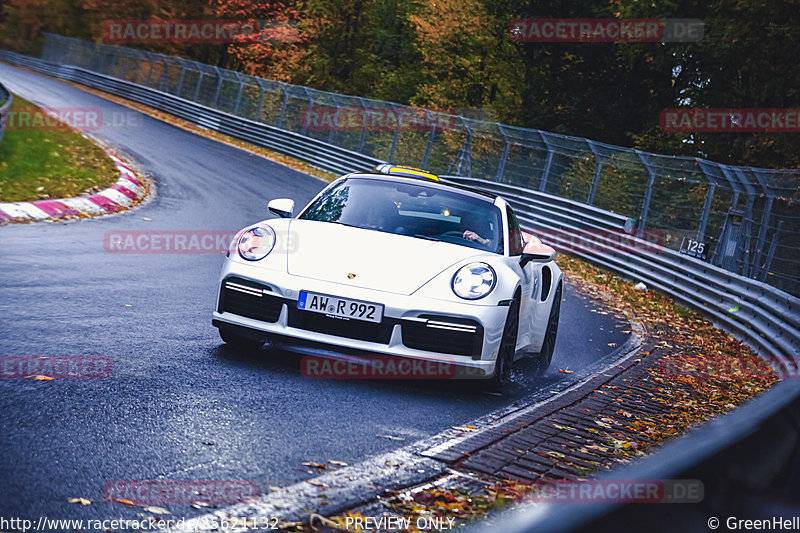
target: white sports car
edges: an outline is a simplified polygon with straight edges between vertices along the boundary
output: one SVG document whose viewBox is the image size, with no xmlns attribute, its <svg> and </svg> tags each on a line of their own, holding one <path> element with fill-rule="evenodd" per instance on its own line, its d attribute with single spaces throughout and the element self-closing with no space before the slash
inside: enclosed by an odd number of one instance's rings
<svg viewBox="0 0 800 533">
<path fill-rule="evenodd" d="M 502 198 L 439 180 L 435 175 L 409 167 L 381 165 L 372 172 L 346 174 L 325 188 L 295 218 L 293 199 L 272 199 L 267 208 L 281 218 L 261 221 L 240 231 L 232 242 L 223 266 L 214 321 L 224 342 L 237 347 L 257 347 L 268 341 L 301 353 L 348 358 L 375 355 L 448 363 L 459 369 L 459 375 L 488 380 L 497 389 L 509 379 L 512 362 L 528 353 L 538 358 L 537 370 L 544 371 L 550 364 L 557 335 L 563 275 L 553 260 L 555 251 L 521 230 L 513 210 Z"/>
</svg>

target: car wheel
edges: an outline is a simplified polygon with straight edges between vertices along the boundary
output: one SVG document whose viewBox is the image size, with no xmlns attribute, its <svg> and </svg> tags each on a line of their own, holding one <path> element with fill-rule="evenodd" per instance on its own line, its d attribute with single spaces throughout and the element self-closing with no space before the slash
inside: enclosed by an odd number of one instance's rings
<svg viewBox="0 0 800 533">
<path fill-rule="evenodd" d="M 222 340 L 233 348 L 241 350 L 246 350 L 250 351 L 258 349 L 264 344 L 264 340 L 246 336 L 226 327 L 219 327 L 219 333 Z"/>
<path fill-rule="evenodd" d="M 544 340 L 543 341 L 542 348 L 537 357 L 538 361 L 537 370 L 537 374 L 541 375 L 548 369 L 552 361 L 558 329 L 562 291 L 562 287 L 560 283 L 554 295 L 554 299 L 549 316 Z"/>
<path fill-rule="evenodd" d="M 499 392 L 505 387 L 510 380 L 512 366 L 516 349 L 519 318 L 519 301 L 516 297 L 510 305 L 497 358 L 497 362 L 493 376 L 488 381 L 488 389 Z"/>
</svg>

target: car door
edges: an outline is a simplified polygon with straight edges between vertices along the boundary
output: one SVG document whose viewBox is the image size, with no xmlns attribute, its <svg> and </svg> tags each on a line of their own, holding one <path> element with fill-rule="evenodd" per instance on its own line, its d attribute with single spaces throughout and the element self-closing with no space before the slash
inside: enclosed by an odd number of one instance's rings
<svg viewBox="0 0 800 533">
<path fill-rule="evenodd" d="M 522 231 L 517 218 L 511 206 L 506 206 L 509 231 L 509 255 L 515 269 L 520 273 L 521 295 L 519 317 L 519 326 L 517 340 L 517 348 L 519 357 L 523 354 L 533 342 L 532 334 L 533 318 L 535 314 L 533 307 L 536 288 L 535 277 L 536 266 L 530 261 L 525 267 L 519 267 L 519 260 L 523 252 L 524 246 Z"/>
</svg>

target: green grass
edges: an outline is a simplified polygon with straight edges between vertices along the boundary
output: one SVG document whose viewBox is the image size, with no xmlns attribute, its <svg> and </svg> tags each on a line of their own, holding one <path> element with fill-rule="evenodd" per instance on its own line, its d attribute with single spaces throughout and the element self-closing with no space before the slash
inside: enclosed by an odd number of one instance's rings
<svg viewBox="0 0 800 533">
<path fill-rule="evenodd" d="M 0 202 L 28 201 L 40 199 L 72 197 L 104 188 L 115 182 L 118 177 L 113 161 L 106 155 L 103 149 L 73 130 L 43 126 L 33 126 L 24 128 L 14 128 L 14 119 L 22 113 L 29 117 L 39 109 L 31 103 L 14 95 L 11 111 L 17 115 L 9 117 L 5 134 L 0 145 Z"/>
</svg>

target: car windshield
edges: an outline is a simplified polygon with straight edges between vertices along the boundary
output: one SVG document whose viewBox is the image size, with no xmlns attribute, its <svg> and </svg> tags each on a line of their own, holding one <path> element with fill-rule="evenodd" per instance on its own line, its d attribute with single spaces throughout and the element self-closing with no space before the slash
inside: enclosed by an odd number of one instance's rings
<svg viewBox="0 0 800 533">
<path fill-rule="evenodd" d="M 490 201 L 453 191 L 419 184 L 374 178 L 349 178 L 339 182 L 316 199 L 298 218 L 308 220 L 331 222 L 376 231 L 457 244 L 495 253 L 503 253 L 500 210 Z"/>
</svg>

